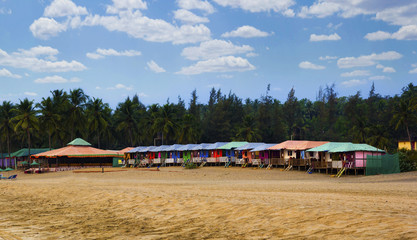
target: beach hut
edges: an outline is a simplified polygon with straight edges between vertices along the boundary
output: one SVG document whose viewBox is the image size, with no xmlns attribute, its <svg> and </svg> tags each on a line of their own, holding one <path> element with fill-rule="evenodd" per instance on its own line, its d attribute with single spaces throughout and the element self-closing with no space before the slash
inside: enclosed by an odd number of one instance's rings
<svg viewBox="0 0 417 240">
<path fill-rule="evenodd" d="M 366 160 L 367 156 L 380 156 L 386 153 L 385 151 L 369 145 L 367 144 L 361 144 L 347 143 L 337 147 L 336 147 L 328 151 L 331 154 L 336 154 L 332 156 L 335 160 L 336 157 L 342 161 L 342 167 L 348 170 L 352 169 L 355 171 L 355 175 L 357 174 L 357 170 L 361 170 L 365 173 L 366 164 Z"/>
<path fill-rule="evenodd" d="M 197 144 L 185 144 L 187 145 L 183 145 L 177 149 L 180 152 L 180 156 L 182 156 L 182 163 L 186 163 L 190 161 L 192 161 L 192 153 L 193 148 L 197 146 Z"/>
<path fill-rule="evenodd" d="M 202 143 L 196 145 L 191 149 L 192 155 L 192 161 L 196 163 L 200 163 L 204 161 L 206 161 L 206 159 L 208 156 L 208 150 L 203 150 L 209 145 L 211 144 L 207 143 Z"/>
<path fill-rule="evenodd" d="M 91 148 L 91 144 L 80 138 L 76 138 L 65 147 L 32 155 L 30 159 L 38 159 L 44 161 L 48 168 L 56 168 L 62 170 L 69 170 L 84 167 L 97 167 L 112 166 L 113 162 L 113 158 L 119 157 L 116 151 L 112 151 L 99 149 L 92 147 Z"/>
<path fill-rule="evenodd" d="M 178 144 L 173 144 L 175 145 L 171 145 L 165 149 L 167 153 L 167 157 L 165 162 L 168 166 L 171 165 L 177 164 L 178 161 L 181 161 L 182 163 L 182 156 L 180 155 L 181 153 L 177 149 L 184 145 Z"/>
<path fill-rule="evenodd" d="M 252 164 L 262 166 L 271 164 L 270 163 L 269 154 L 270 150 L 267 148 L 269 148 L 276 145 L 275 143 L 273 144 L 263 144 L 257 147 L 256 147 L 249 151 L 251 153 L 252 157 Z"/>
<path fill-rule="evenodd" d="M 161 165 L 165 164 L 165 161 L 167 157 L 167 153 L 166 149 L 171 146 L 169 145 L 163 145 L 156 147 L 150 151 L 155 153 L 155 158 L 154 158 L 152 163 L 157 165 Z"/>
<path fill-rule="evenodd" d="M 22 162 L 26 161 L 30 163 L 30 156 L 39 153 L 45 152 L 51 150 L 48 148 L 31 148 L 30 151 L 30 155 L 29 153 L 29 149 L 27 148 L 23 148 L 19 150 L 10 154 L 10 158 L 7 153 L 3 155 L 3 160 L 0 165 L 5 168 L 9 167 L 11 168 L 24 167 L 27 165 L 23 165 Z"/>
<path fill-rule="evenodd" d="M 234 163 L 236 162 L 235 153 L 235 149 L 237 148 L 245 145 L 249 143 L 247 142 L 230 142 L 218 148 L 221 150 L 222 150 L 222 156 L 224 156 L 220 158 L 219 162 L 223 162 Z"/>
<path fill-rule="evenodd" d="M 219 159 L 220 161 L 222 156 L 223 158 L 222 152 L 219 148 L 229 143 L 227 142 L 218 142 L 211 144 L 208 145 L 203 149 L 208 151 L 207 163 L 210 164 L 215 164 L 219 162 Z"/>
<path fill-rule="evenodd" d="M 236 160 L 235 164 L 238 165 L 242 165 L 246 166 L 246 164 L 252 164 L 252 155 L 249 151 L 266 143 L 249 143 L 242 146 L 235 148 L 235 154 Z"/>
<path fill-rule="evenodd" d="M 312 148 L 306 151 L 306 152 L 309 157 L 309 165 L 314 169 L 322 169 L 326 167 L 327 168 L 333 168 L 335 169 L 342 168 L 342 161 L 337 158 L 334 157 L 334 153 L 332 158 L 332 154 L 329 151 L 333 149 L 337 148 L 350 143 L 346 142 L 331 142 L 324 144 L 314 148 Z"/>
<path fill-rule="evenodd" d="M 306 156 L 305 151 L 312 148 L 320 146 L 329 142 L 325 141 L 316 141 L 294 140 L 289 140 L 284 142 L 283 142 L 269 148 L 267 149 L 271 150 L 272 158 L 272 164 L 277 165 L 292 167 L 298 167 L 299 170 L 301 166 L 305 168 L 309 167 L 308 162 L 309 164 L 309 156 Z M 327 165 L 322 167 L 327 168 Z"/>
<path fill-rule="evenodd" d="M 153 152 L 153 150 L 159 148 L 155 146 L 148 146 L 138 150 L 139 156 L 139 166 L 143 166 L 142 167 L 151 165 L 152 163 L 153 165 L 153 161 L 155 158 L 155 152 Z"/>
<path fill-rule="evenodd" d="M 138 146 L 126 152 L 124 156 L 125 160 L 125 164 L 128 168 L 128 166 L 133 167 L 139 165 L 140 159 L 141 159 L 141 155 L 138 151 L 146 147 L 144 146 Z"/>
<path fill-rule="evenodd" d="M 126 163 L 125 158 L 125 154 L 131 150 L 135 148 L 132 147 L 127 147 L 118 151 L 114 151 L 116 152 L 118 156 L 117 158 L 113 158 L 113 167 L 121 167 L 125 165 Z"/>
</svg>

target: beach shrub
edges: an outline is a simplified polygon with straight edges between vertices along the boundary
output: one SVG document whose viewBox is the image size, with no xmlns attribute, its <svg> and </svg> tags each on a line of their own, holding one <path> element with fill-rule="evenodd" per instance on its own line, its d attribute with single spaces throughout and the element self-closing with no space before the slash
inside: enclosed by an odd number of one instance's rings
<svg viewBox="0 0 417 240">
<path fill-rule="evenodd" d="M 187 162 L 185 165 L 185 168 L 188 169 L 193 169 L 198 168 L 198 165 L 195 163 L 191 162 Z"/>
<path fill-rule="evenodd" d="M 399 150 L 398 155 L 399 153 L 399 163 L 401 172 L 404 172 L 413 171 L 417 170 L 417 151 L 412 151 L 401 149 L 403 150 Z"/>
</svg>

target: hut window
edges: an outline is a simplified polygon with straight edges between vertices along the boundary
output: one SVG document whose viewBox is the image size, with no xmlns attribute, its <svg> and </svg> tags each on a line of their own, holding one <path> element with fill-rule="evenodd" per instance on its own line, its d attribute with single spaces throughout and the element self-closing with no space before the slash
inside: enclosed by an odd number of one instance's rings
<svg viewBox="0 0 417 240">
<path fill-rule="evenodd" d="M 292 151 L 288 151 L 288 156 L 292 156 Z"/>
</svg>

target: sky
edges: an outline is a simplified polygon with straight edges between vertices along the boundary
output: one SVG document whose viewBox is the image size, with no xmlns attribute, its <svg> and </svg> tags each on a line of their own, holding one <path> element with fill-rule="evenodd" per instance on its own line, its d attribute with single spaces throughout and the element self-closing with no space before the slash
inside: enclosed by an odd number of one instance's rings
<svg viewBox="0 0 417 240">
<path fill-rule="evenodd" d="M 0 101 L 9 101 L 17 103 L 26 97 L 37 102 L 51 95 L 50 91 L 57 89 L 68 90 L 82 88 L 89 97 L 101 98 L 113 108 L 128 97 L 136 94 L 145 105 L 177 102 L 179 96 L 188 104 L 192 90 L 196 89 L 199 103 L 207 103 L 211 87 L 219 89 L 227 95 L 230 91 L 243 99 L 256 99 L 265 94 L 269 83 L 271 96 L 284 102 L 291 88 L 295 89 L 296 97 L 315 100 L 319 89 L 334 84 L 338 96 L 351 96 L 360 90 L 362 97 L 367 97 L 373 82 L 378 94 L 391 96 L 401 93 L 401 89 L 409 83 L 417 84 L 417 2 L 413 0 L 394 1 L 390 0 L 325 0 L 307 1 L 285 0 L 91 0 L 0 0 Z"/>
</svg>

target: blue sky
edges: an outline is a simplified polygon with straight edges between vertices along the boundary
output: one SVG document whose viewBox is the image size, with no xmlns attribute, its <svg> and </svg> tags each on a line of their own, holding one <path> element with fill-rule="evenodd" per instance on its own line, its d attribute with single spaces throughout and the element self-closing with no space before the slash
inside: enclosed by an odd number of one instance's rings
<svg viewBox="0 0 417 240">
<path fill-rule="evenodd" d="M 191 91 L 197 90 L 200 102 L 206 103 L 211 87 L 220 88 L 225 93 L 231 91 L 242 98 L 258 98 L 265 93 L 267 85 L 271 84 L 270 94 L 281 101 L 285 100 L 290 89 L 294 87 L 298 98 L 315 99 L 319 88 L 334 83 L 339 96 L 348 96 L 360 91 L 366 98 L 373 81 L 379 94 L 386 95 L 400 94 L 402 87 L 411 82 L 417 83 L 417 1 L 367 0 L 348 1 L 343 0 L 296 1 L 292 0 L 171 0 L 110 0 L 106 1 L 46 0 L 0 0 L 0 101 L 7 100 L 15 102 L 26 97 L 38 101 L 50 95 L 50 90 L 82 88 L 89 96 L 101 98 L 113 108 L 128 96 L 138 95 L 143 103 L 147 105 L 155 103 L 164 104 L 168 98 L 175 103 L 179 95 L 188 103 Z"/>
</svg>

